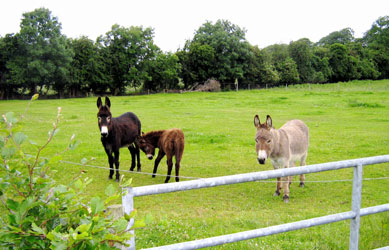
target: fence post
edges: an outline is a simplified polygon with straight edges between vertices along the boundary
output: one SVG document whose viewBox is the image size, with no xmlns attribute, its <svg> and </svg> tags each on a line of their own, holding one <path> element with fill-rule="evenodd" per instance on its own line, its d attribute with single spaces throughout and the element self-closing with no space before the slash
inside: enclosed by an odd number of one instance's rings
<svg viewBox="0 0 389 250">
<path fill-rule="evenodd" d="M 357 166 L 353 168 L 353 178 L 352 201 L 352 212 L 356 213 L 355 214 L 355 218 L 351 219 L 350 232 L 350 242 L 349 249 L 352 250 L 358 250 L 359 244 L 359 239 L 360 219 L 361 197 L 363 168 L 362 164 L 358 164 Z"/>
<path fill-rule="evenodd" d="M 122 200 L 123 208 L 124 213 L 129 215 L 134 209 L 134 199 L 133 188 L 131 187 L 129 187 L 127 188 L 128 192 L 125 196 L 122 196 Z M 126 243 L 130 244 L 130 247 L 126 249 L 131 250 L 135 250 L 135 234 L 134 230 L 132 230 L 129 232 L 133 234 L 133 237 Z M 134 218 L 131 218 L 127 226 L 127 229 L 131 228 L 134 224 Z"/>
</svg>

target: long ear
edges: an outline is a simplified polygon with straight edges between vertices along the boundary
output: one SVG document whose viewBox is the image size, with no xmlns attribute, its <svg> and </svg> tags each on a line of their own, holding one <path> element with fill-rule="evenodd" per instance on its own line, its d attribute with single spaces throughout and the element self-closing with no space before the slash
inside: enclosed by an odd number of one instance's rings
<svg viewBox="0 0 389 250">
<path fill-rule="evenodd" d="M 105 97 L 105 106 L 108 106 L 110 108 L 111 107 L 111 103 L 109 98 L 107 97 Z"/>
<path fill-rule="evenodd" d="M 97 102 L 97 106 L 99 109 L 102 105 L 101 97 L 98 97 Z"/>
<path fill-rule="evenodd" d="M 255 115 L 254 119 L 254 123 L 255 127 L 259 128 L 260 124 L 260 120 L 258 115 Z"/>
<path fill-rule="evenodd" d="M 268 116 L 267 114 L 266 124 L 268 128 L 272 128 L 273 127 L 272 124 L 272 119 L 269 114 Z"/>
</svg>

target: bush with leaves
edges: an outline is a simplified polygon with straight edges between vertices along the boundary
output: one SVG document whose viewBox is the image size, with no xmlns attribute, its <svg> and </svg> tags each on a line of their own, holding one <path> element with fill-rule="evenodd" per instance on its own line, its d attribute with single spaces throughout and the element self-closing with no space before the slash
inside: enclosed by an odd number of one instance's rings
<svg viewBox="0 0 389 250">
<path fill-rule="evenodd" d="M 49 159 L 40 157 L 41 152 L 49 145 L 58 130 L 61 108 L 58 108 L 57 118 L 52 129 L 48 134 L 48 140 L 41 146 L 28 140 L 27 136 L 22 132 L 20 122 L 23 118 L 23 115 L 18 118 L 11 112 L 2 116 L 0 128 L 0 150 L 1 154 L 0 171 L 0 197 L 1 205 L 0 248 L 5 249 L 116 249 L 115 242 L 124 245 L 132 236 L 127 225 L 133 215 L 127 215 L 115 220 L 106 209 L 107 205 L 114 200 L 120 198 L 123 194 L 121 190 L 116 191 L 113 185 L 109 185 L 104 192 L 108 198 L 104 200 L 98 197 L 88 198 L 83 195 L 91 179 L 81 176 L 76 177 L 67 185 L 57 184 L 49 175 L 51 166 L 59 161 L 60 154 Z M 35 155 L 25 154 L 25 144 L 29 143 L 37 150 Z M 75 148 L 77 143 L 73 135 L 65 151 Z M 120 188 L 130 185 L 130 180 L 125 183 L 121 180 Z M 39 97 L 35 95 L 31 100 L 30 104 Z"/>
</svg>

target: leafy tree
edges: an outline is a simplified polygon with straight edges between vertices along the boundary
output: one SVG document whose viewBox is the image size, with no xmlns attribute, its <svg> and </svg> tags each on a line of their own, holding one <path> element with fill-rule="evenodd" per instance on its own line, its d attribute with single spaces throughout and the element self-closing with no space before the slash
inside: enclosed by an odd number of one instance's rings
<svg viewBox="0 0 389 250">
<path fill-rule="evenodd" d="M 262 85 L 275 85 L 279 82 L 280 78 L 278 73 L 274 66 L 272 64 L 265 62 L 262 66 L 260 70 L 260 80 Z"/>
<path fill-rule="evenodd" d="M 335 43 L 346 44 L 354 41 L 354 31 L 350 28 L 346 28 L 339 31 L 336 31 L 331 33 L 325 37 L 321 38 L 317 44 L 320 46 L 322 46 L 331 45 Z"/>
<path fill-rule="evenodd" d="M 0 99 L 12 98 L 13 93 L 17 87 L 22 87 L 17 83 L 9 80 L 11 72 L 9 68 L 10 64 L 15 63 L 16 56 L 19 56 L 18 59 L 21 59 L 20 55 L 22 55 L 23 51 L 20 47 L 17 37 L 13 34 L 7 34 L 4 38 L 0 37 Z"/>
<path fill-rule="evenodd" d="M 298 71 L 299 72 L 299 76 L 302 82 L 309 82 L 312 80 L 314 72 L 312 65 L 312 60 L 313 56 L 312 49 L 312 44 L 309 39 L 305 38 L 304 38 L 297 41 L 293 42 L 290 43 L 289 48 L 289 52 L 292 59 L 296 62 Z"/>
<path fill-rule="evenodd" d="M 136 27 L 132 26 L 129 28 L 122 27 L 116 24 L 112 26 L 111 31 L 107 32 L 105 36 L 98 38 L 97 42 L 104 46 L 104 52 L 103 52 L 107 59 L 106 63 L 109 69 L 109 73 L 112 78 L 112 82 L 109 87 L 114 95 L 123 93 L 126 86 L 139 87 L 143 81 L 150 80 L 150 78 L 145 69 L 149 60 L 154 60 L 155 56 L 159 49 L 153 42 L 153 30 L 150 28 L 143 29 L 142 27 Z"/>
<path fill-rule="evenodd" d="M 288 58 L 290 57 L 289 49 L 289 45 L 285 44 L 273 44 L 275 45 L 271 45 L 263 49 L 264 51 L 264 52 L 268 53 L 270 59 L 269 63 L 270 62 L 275 65 L 276 64 L 284 61 Z"/>
<path fill-rule="evenodd" d="M 242 79 L 248 67 L 247 63 L 251 53 L 249 44 L 245 38 L 246 31 L 238 26 L 233 24 L 226 20 L 219 20 L 214 24 L 211 22 L 207 22 L 200 27 L 195 33 L 193 40 L 186 44 L 185 50 L 190 51 L 190 49 L 199 48 L 200 45 L 209 45 L 213 50 L 214 57 L 205 58 L 207 61 L 203 63 L 209 66 L 207 79 L 213 77 L 224 83 L 228 82 L 231 83 L 235 82 L 235 79 Z M 203 48 L 208 53 L 212 54 L 212 52 L 207 46 L 196 51 L 204 52 Z M 192 42 L 197 44 L 195 46 L 191 46 Z"/>
<path fill-rule="evenodd" d="M 84 94 L 90 91 L 100 94 L 106 92 L 107 88 L 107 82 L 111 82 L 107 78 L 107 66 L 105 63 L 103 52 L 93 41 L 84 36 L 80 37 L 80 38 L 71 40 L 71 44 L 74 54 L 73 60 L 70 67 L 69 74 L 69 84 L 68 89 L 70 96 L 76 96 L 82 93 Z"/>
<path fill-rule="evenodd" d="M 204 82 L 208 79 L 213 77 L 211 70 L 215 63 L 215 53 L 214 48 L 207 44 L 201 44 L 197 42 L 192 42 L 191 44 L 188 40 L 184 49 L 176 53 L 182 66 L 181 76 L 185 84 L 185 87 L 188 88 L 192 86 L 196 83 L 200 83 Z"/>
<path fill-rule="evenodd" d="M 373 24 L 369 31 L 367 31 L 363 39 L 366 43 L 374 58 L 376 64 L 380 73 L 381 73 L 380 78 L 389 78 L 389 16 L 385 16 L 377 19 Z"/>
<path fill-rule="evenodd" d="M 48 9 L 40 8 L 30 12 L 23 14 L 20 32 L 17 36 L 20 47 L 24 53 L 15 57 L 9 64 L 12 81 L 21 83 L 30 89 L 31 94 L 35 92 L 38 85 L 41 92 L 44 85 L 47 89 L 53 86 L 58 91 L 63 91 L 63 84 L 66 80 L 68 66 L 72 59 L 72 53 L 66 43 L 66 39 L 61 33 L 61 25 L 58 21 L 57 17 L 53 17 Z"/>
<path fill-rule="evenodd" d="M 276 67 L 276 68 L 279 73 L 280 80 L 279 78 L 280 83 L 284 83 L 295 84 L 299 82 L 300 81 L 299 74 L 297 69 L 297 65 L 293 59 L 289 57 L 284 60 L 279 62 Z"/>
<path fill-rule="evenodd" d="M 181 68 L 181 64 L 179 64 L 179 60 L 177 55 L 170 53 L 166 53 L 159 52 L 155 60 L 149 62 L 149 66 L 147 67 L 148 75 L 150 76 L 150 80 L 146 80 L 144 84 L 144 89 L 155 90 L 170 89 L 174 89 L 178 88 L 179 79 L 179 75 Z"/>
<path fill-rule="evenodd" d="M 332 75 L 332 70 L 330 66 L 329 61 L 330 51 L 328 47 L 316 46 L 313 49 L 312 65 L 315 72 L 313 76 L 312 82 L 315 83 L 324 83 L 329 81 Z"/>
<path fill-rule="evenodd" d="M 330 46 L 330 55 L 329 62 L 333 73 L 332 77 L 332 81 L 348 81 L 354 79 L 359 79 L 360 75 L 357 70 L 358 62 L 355 57 L 349 55 L 346 45 L 336 43 Z"/>
</svg>

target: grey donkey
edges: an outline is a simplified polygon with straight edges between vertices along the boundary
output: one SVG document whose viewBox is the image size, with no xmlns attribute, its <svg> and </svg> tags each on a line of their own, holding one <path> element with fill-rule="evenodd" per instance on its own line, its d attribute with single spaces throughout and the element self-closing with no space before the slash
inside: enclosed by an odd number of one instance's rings
<svg viewBox="0 0 389 250">
<path fill-rule="evenodd" d="M 309 130 L 306 124 L 300 120 L 290 120 L 279 129 L 275 129 L 272 124 L 272 118 L 268 115 L 265 123 L 261 124 L 258 115 L 255 115 L 254 120 L 254 124 L 257 130 L 255 138 L 257 158 L 259 164 L 264 164 L 269 157 L 274 168 L 274 169 L 294 167 L 297 160 L 300 161 L 300 165 L 302 166 L 306 165 L 306 161 L 309 143 Z M 277 187 L 274 196 L 279 196 L 281 188 L 281 180 L 283 185 L 284 193 L 283 199 L 285 203 L 289 202 L 289 187 L 293 178 L 289 176 L 287 177 L 277 178 Z M 300 174 L 300 187 L 304 187 L 305 176 Z"/>
</svg>

